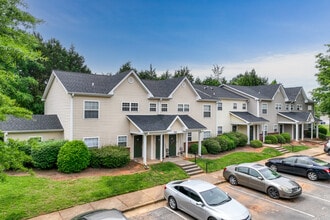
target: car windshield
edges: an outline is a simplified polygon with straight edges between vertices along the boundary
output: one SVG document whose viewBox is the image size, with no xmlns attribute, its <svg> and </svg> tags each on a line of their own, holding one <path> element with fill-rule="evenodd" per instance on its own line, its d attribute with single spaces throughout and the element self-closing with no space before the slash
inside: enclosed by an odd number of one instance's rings
<svg viewBox="0 0 330 220">
<path fill-rule="evenodd" d="M 281 175 L 275 171 L 272 170 L 268 168 L 263 168 L 265 169 L 261 169 L 260 172 L 263 176 L 266 179 L 270 180 L 275 179 L 280 177 Z"/>
<path fill-rule="evenodd" d="M 312 161 L 320 166 L 324 166 L 328 165 L 328 163 L 322 160 L 316 158 L 312 158 Z"/>
<path fill-rule="evenodd" d="M 219 188 L 216 187 L 209 190 L 204 191 L 200 193 L 203 198 L 207 204 L 211 206 L 215 206 L 220 205 L 227 202 L 231 200 L 231 199 L 226 193 L 219 189 Z"/>
</svg>

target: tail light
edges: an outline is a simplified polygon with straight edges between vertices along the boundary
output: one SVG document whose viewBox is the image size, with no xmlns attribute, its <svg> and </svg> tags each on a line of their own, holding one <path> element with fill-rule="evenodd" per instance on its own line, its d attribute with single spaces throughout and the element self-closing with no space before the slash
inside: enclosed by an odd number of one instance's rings
<svg viewBox="0 0 330 220">
<path fill-rule="evenodd" d="M 324 169 L 325 172 L 330 173 L 330 168 L 326 169 Z"/>
<path fill-rule="evenodd" d="M 223 171 L 226 171 L 227 168 L 225 167 Z"/>
<path fill-rule="evenodd" d="M 166 190 L 166 184 L 164 187 L 164 190 Z"/>
</svg>

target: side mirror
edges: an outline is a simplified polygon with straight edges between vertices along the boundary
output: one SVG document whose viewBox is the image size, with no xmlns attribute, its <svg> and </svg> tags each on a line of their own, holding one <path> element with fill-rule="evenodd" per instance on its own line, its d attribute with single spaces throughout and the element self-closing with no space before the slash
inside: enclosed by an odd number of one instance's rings
<svg viewBox="0 0 330 220">
<path fill-rule="evenodd" d="M 263 177 L 260 176 L 256 177 L 260 180 L 263 180 Z"/>
<path fill-rule="evenodd" d="M 196 205 L 202 207 L 204 206 L 204 203 L 199 201 L 200 202 L 196 202 Z"/>
</svg>

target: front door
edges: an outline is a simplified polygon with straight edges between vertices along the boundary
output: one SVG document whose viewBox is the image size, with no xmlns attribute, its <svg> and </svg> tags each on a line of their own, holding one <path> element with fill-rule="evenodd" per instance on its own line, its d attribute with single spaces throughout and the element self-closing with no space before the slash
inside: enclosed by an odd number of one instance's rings
<svg viewBox="0 0 330 220">
<path fill-rule="evenodd" d="M 156 138 L 156 159 L 160 159 L 160 151 L 161 149 L 160 142 L 161 138 L 160 140 L 160 135 L 157 135 Z"/>
<path fill-rule="evenodd" d="M 142 156 L 142 149 L 143 139 L 142 135 L 138 135 L 134 136 L 134 158 L 141 158 Z"/>
<path fill-rule="evenodd" d="M 174 134 L 170 135 L 169 136 L 169 156 L 176 156 L 176 135 Z"/>
<path fill-rule="evenodd" d="M 254 126 L 247 125 L 250 126 L 250 135 L 249 133 L 250 140 L 253 140 L 254 134 Z"/>
</svg>

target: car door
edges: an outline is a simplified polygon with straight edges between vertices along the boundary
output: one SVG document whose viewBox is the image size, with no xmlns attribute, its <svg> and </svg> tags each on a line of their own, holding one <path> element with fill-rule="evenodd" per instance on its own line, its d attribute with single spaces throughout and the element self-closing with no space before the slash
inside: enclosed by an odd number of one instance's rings
<svg viewBox="0 0 330 220">
<path fill-rule="evenodd" d="M 277 165 L 277 167 L 278 171 L 282 172 L 291 173 L 295 173 L 294 169 L 293 169 L 295 162 L 298 159 L 295 157 L 290 157 L 283 159 L 282 162 Z"/>
<path fill-rule="evenodd" d="M 178 209 L 179 209 L 185 212 L 189 213 L 190 201 L 191 200 L 189 196 L 189 192 L 185 187 L 181 186 L 177 186 L 175 187 L 178 191 L 177 196 L 175 198 L 177 202 Z"/>
<path fill-rule="evenodd" d="M 307 170 L 309 170 L 312 165 L 312 163 L 305 158 L 301 157 L 303 158 L 297 158 L 297 159 L 294 164 L 293 169 L 293 170 L 296 175 L 305 176 L 306 176 L 307 172 Z"/>
<path fill-rule="evenodd" d="M 186 188 L 187 192 L 188 190 L 188 195 L 190 199 L 190 201 L 187 207 L 187 213 L 191 215 L 197 219 L 206 219 L 207 217 L 205 208 L 207 207 L 203 205 L 202 206 L 203 202 L 199 195 L 193 190 L 189 188 Z"/>
<path fill-rule="evenodd" d="M 260 173 L 256 170 L 252 168 L 249 168 L 249 187 L 250 187 L 257 190 L 265 192 L 265 181 Z"/>
<path fill-rule="evenodd" d="M 249 181 L 249 168 L 244 166 L 239 166 L 235 168 L 237 169 L 236 170 L 235 175 L 237 179 L 239 184 L 242 185 L 248 185 Z"/>
</svg>

